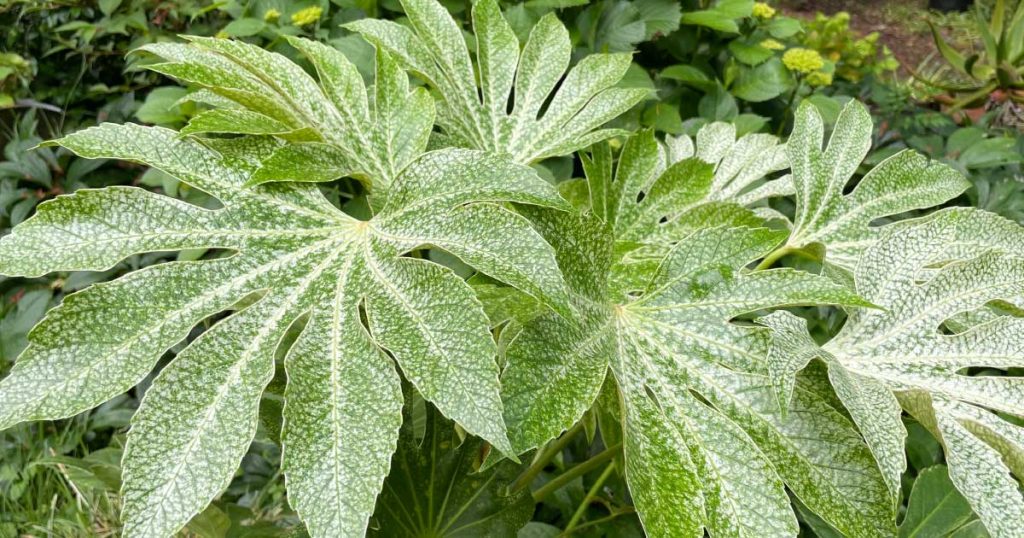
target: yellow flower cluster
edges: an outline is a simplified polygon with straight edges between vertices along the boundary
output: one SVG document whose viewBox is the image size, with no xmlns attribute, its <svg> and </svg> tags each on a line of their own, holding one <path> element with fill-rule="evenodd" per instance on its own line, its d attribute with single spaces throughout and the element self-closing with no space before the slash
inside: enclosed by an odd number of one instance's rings
<svg viewBox="0 0 1024 538">
<path fill-rule="evenodd" d="M 281 14 L 277 9 L 270 8 L 266 11 L 263 16 L 264 21 L 269 22 L 276 22 L 279 18 Z"/>
<path fill-rule="evenodd" d="M 814 50 L 803 48 L 792 48 L 784 53 L 782 59 L 784 66 L 791 71 L 803 74 L 809 74 L 818 71 L 824 67 L 824 61 L 820 53 Z"/>
<path fill-rule="evenodd" d="M 291 15 L 291 22 L 296 26 L 304 26 L 315 23 L 321 18 L 323 11 L 321 7 L 317 6 L 311 6 L 298 11 Z"/>
<path fill-rule="evenodd" d="M 822 71 L 816 71 L 809 74 L 806 78 L 807 83 L 811 86 L 814 87 L 828 86 L 832 84 L 833 80 L 833 74 Z"/>
<path fill-rule="evenodd" d="M 781 50 L 785 49 L 785 45 L 777 40 L 769 38 L 764 40 L 758 44 L 763 48 L 771 50 Z"/>
<path fill-rule="evenodd" d="M 752 12 L 753 16 L 759 19 L 766 20 L 771 19 L 776 14 L 776 10 L 768 4 L 764 2 L 755 2 L 753 6 L 753 10 Z"/>
</svg>

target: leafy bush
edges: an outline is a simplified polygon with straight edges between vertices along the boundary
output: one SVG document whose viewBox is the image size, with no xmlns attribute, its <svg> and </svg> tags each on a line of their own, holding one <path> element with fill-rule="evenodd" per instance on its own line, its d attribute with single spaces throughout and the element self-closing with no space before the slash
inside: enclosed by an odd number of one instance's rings
<svg viewBox="0 0 1024 538">
<path fill-rule="evenodd" d="M 132 256 L 187 253 L 69 295 L 28 334 L 28 345 L 0 387 L 0 426 L 73 416 L 131 390 L 144 394 L 125 441 L 119 474 L 104 456 L 54 459 L 95 478 L 98 492 L 120 487 L 124 536 L 169 536 L 185 527 L 202 536 L 244 531 L 210 502 L 227 489 L 258 432 L 279 443 L 289 502 L 312 535 L 514 535 L 518 532 L 628 534 L 632 513 L 650 536 L 796 535 L 801 523 L 817 532 L 862 536 L 973 531 L 1019 536 L 1024 507 L 1020 486 L 1024 404 L 1018 376 L 998 375 L 1023 366 L 1018 302 L 1024 293 L 1023 228 L 990 212 L 957 206 L 924 213 L 961 195 L 970 185 L 958 170 L 908 150 L 893 154 L 860 176 L 874 133 L 868 110 L 853 100 L 837 114 L 826 144 L 824 118 L 810 102 L 797 107 L 789 141 L 720 121 L 706 122 L 690 137 L 627 129 L 617 119 L 650 95 L 629 82 L 630 56 L 616 52 L 590 54 L 572 64 L 572 36 L 554 15 L 543 15 L 524 36 L 491 0 L 473 5 L 471 40 L 436 0 L 404 0 L 407 24 L 365 18 L 346 25 L 375 46 L 373 86 L 344 53 L 314 40 L 285 36 L 309 71 L 289 57 L 242 41 L 204 37 L 144 45 L 145 67 L 188 84 L 195 109 L 179 128 L 106 123 L 52 140 L 41 151 L 146 164 L 204 194 L 189 201 L 121 185 L 82 189 L 46 202 L 0 242 L 0 273 L 23 277 L 110 269 Z M 575 153 L 584 177 L 547 181 Z M 726 27 L 728 1 L 695 19 Z M 930 519 L 935 491 L 950 501 L 949 519 Z M 591 504 L 600 496 L 608 515 L 592 518 Z M 908 470 L 917 472 L 912 490 L 903 491 Z"/>
</svg>

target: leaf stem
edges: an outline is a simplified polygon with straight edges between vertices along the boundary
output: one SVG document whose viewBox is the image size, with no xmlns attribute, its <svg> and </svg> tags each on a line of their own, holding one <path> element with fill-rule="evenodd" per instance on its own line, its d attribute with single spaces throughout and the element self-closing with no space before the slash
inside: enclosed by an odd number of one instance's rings
<svg viewBox="0 0 1024 538">
<path fill-rule="evenodd" d="M 597 494 L 604 483 L 610 476 L 615 467 L 614 459 L 605 469 L 589 490 L 570 520 L 564 531 L 566 534 L 571 532 L 579 522 L 586 511 L 592 500 Z"/>
<path fill-rule="evenodd" d="M 571 530 L 564 531 L 558 536 L 564 537 L 588 528 L 600 525 L 604 523 L 624 515 L 635 513 L 635 509 L 632 507 L 626 507 L 621 510 L 616 511 L 609 515 L 583 524 Z"/>
<path fill-rule="evenodd" d="M 780 259 L 787 255 L 795 252 L 800 249 L 787 245 L 777 249 L 770 253 L 756 266 L 755 271 L 767 269 Z"/>
<path fill-rule="evenodd" d="M 576 478 L 598 467 L 603 463 L 617 455 L 622 446 L 621 442 L 609 448 L 563 473 L 546 484 L 532 494 L 535 501 L 539 502 L 551 493 L 563 487 Z"/>
<path fill-rule="evenodd" d="M 522 474 L 510 485 L 509 490 L 512 494 L 529 486 L 532 481 L 555 456 L 562 451 L 565 447 L 583 428 L 583 421 L 580 421 L 568 430 L 560 437 L 549 445 L 544 451 L 540 453 L 528 469 Z"/>
</svg>

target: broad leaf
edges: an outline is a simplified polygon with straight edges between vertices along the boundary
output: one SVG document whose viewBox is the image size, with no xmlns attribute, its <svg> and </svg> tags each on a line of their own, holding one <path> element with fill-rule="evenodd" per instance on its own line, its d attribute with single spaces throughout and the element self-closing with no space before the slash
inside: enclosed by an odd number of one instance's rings
<svg viewBox="0 0 1024 538">
<path fill-rule="evenodd" d="M 425 149 L 433 123 L 434 113 L 432 100 L 423 88 L 409 89 L 408 78 L 393 59 L 381 51 L 377 56 L 376 84 L 369 95 L 358 70 L 341 52 L 323 44 L 295 36 L 287 40 L 315 66 L 319 82 L 286 57 L 240 41 L 189 36 L 190 43 L 155 43 L 140 48 L 166 60 L 146 67 L 201 88 L 219 97 L 220 108 L 200 113 L 182 130 L 182 134 L 218 133 L 274 135 L 293 143 L 279 147 L 248 180 L 251 184 L 279 181 L 324 182 L 347 176 L 356 176 L 372 188 L 388 189 L 400 172 Z"/>
<path fill-rule="evenodd" d="M 997 301 L 1017 302 L 1024 292 L 1024 260 L 1015 257 L 1024 239 L 1024 229 L 999 217 L 976 210 L 953 209 L 894 226 L 863 254 L 854 274 L 857 292 L 882 309 L 855 311 L 839 333 L 818 352 L 829 365 L 829 374 L 836 392 L 871 446 L 895 497 L 905 465 L 903 441 L 907 434 L 900 420 L 900 404 L 930 430 L 944 446 L 950 477 L 993 536 L 1018 536 L 1024 516 L 1024 499 L 1011 473 L 1021 476 L 1024 466 L 1024 429 L 996 413 L 1024 416 L 1024 386 L 1018 376 L 967 375 L 968 368 L 1024 368 L 1024 323 L 1020 318 L 997 314 L 986 306 Z M 793 354 L 806 355 L 813 343 L 806 337 L 798 349 L 791 349 Z"/>
<path fill-rule="evenodd" d="M 938 536 L 949 536 L 962 527 L 974 517 L 968 503 L 951 482 L 946 467 L 942 465 L 938 465 L 921 470 L 914 482 L 907 505 L 907 511 L 899 528 L 899 538 Z"/>
<path fill-rule="evenodd" d="M 962 193 L 970 185 L 960 174 L 951 168 L 909 150 L 895 154 L 879 164 L 862 178 L 848 194 L 843 193 L 871 146 L 872 126 L 870 115 L 862 104 L 851 100 L 840 114 L 827 145 L 823 150 L 824 128 L 822 118 L 813 105 L 805 102 L 798 108 L 793 132 L 786 146 L 795 187 L 796 211 L 792 233 L 785 246 L 792 248 L 801 248 L 816 243 L 825 245 L 827 262 L 853 271 L 860 256 L 878 237 L 880 228 L 871 224 L 876 220 L 940 204 Z"/>
<path fill-rule="evenodd" d="M 507 492 L 508 484 L 515 478 L 520 466 L 506 460 L 484 471 L 478 471 L 485 447 L 479 440 L 469 439 L 461 442 L 451 424 L 428 405 L 422 437 L 418 437 L 408 412 L 402 430 L 398 449 L 392 461 L 392 473 L 387 479 L 374 516 L 376 523 L 373 535 L 382 536 L 476 537 L 481 536 L 514 538 L 517 532 L 531 517 L 534 511 L 534 503 L 528 491 Z"/>
<path fill-rule="evenodd" d="M 527 168 L 477 151 L 450 149 L 424 154 L 398 174 L 380 212 L 368 221 L 360 221 L 332 207 L 314 186 L 299 184 L 245 186 L 284 143 L 265 137 L 195 140 L 166 129 L 107 124 L 70 135 L 56 142 L 85 157 L 125 159 L 153 166 L 217 197 L 224 207 L 210 211 L 134 188 L 88 189 L 41 205 L 38 213 L 0 242 L 0 272 L 31 277 L 53 271 L 102 270 L 135 253 L 199 248 L 227 250 L 232 254 L 207 260 L 159 264 L 67 297 L 30 335 L 30 344 L 0 388 L 0 429 L 25 420 L 65 418 L 97 405 L 139 383 L 168 348 L 185 338 L 197 323 L 223 312 L 237 310 L 189 344 L 156 378 L 133 421 L 125 456 L 124 517 L 126 536 L 169 535 L 177 530 L 226 487 L 255 432 L 260 395 L 274 373 L 274 355 L 287 329 L 302 318 L 309 322 L 288 354 L 283 463 L 293 504 L 316 536 L 352 535 L 364 530 L 398 436 L 401 401 L 395 363 L 425 398 L 467 430 L 509 454 L 489 322 L 471 287 L 445 267 L 401 254 L 425 246 L 439 246 L 492 276 L 568 313 L 568 298 L 552 250 L 522 217 L 497 204 L 506 201 L 564 207 L 553 188 Z"/>
<path fill-rule="evenodd" d="M 596 54 L 585 57 L 568 71 L 572 49 L 568 32 L 553 12 L 541 18 L 522 47 L 495 0 L 482 0 L 473 4 L 472 21 L 477 44 L 475 69 L 459 26 L 437 0 L 401 0 L 410 26 L 382 20 L 364 19 L 346 25 L 381 50 L 386 50 L 411 71 L 438 90 L 438 122 L 452 145 L 510 154 L 516 162 L 529 163 L 551 156 L 567 154 L 623 132 L 616 129 L 600 129 L 604 124 L 620 115 L 647 96 L 647 89 L 614 87 L 626 73 L 631 57 L 630 53 Z"/>
<path fill-rule="evenodd" d="M 574 292 L 580 319 L 570 321 L 546 314 L 527 322 L 506 348 L 502 387 L 511 442 L 516 452 L 540 446 L 577 421 L 595 400 L 610 369 L 619 395 L 627 482 L 645 528 L 650 535 L 693 536 L 726 534 L 787 536 L 797 533 L 797 524 L 784 489 L 784 483 L 818 514 L 851 536 L 874 536 L 894 533 L 894 507 L 871 454 L 851 422 L 832 407 L 818 380 L 804 379 L 795 384 L 793 402 L 785 417 L 778 408 L 765 362 L 769 344 L 767 329 L 731 322 L 737 316 L 790 304 L 839 304 L 867 306 L 858 296 L 822 277 L 788 269 L 748 272 L 744 267 L 782 242 L 785 233 L 741 225 L 759 222 L 751 212 L 733 204 L 713 202 L 714 167 L 697 159 L 683 159 L 658 174 L 661 153 L 652 136 L 642 135 L 628 141 L 613 179 L 609 154 L 597 152 L 586 162 L 593 214 L 576 216 L 545 210 L 527 210 L 527 214 L 551 244 Z M 731 214 L 740 225 L 707 227 L 729 221 L 720 217 Z M 643 250 L 643 260 L 625 260 Z M 701 207 L 717 207 L 709 218 Z"/>
</svg>

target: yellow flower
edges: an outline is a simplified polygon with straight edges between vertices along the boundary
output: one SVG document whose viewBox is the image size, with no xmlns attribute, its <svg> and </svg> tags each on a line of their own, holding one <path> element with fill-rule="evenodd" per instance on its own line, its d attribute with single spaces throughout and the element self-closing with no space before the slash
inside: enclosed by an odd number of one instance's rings
<svg viewBox="0 0 1024 538">
<path fill-rule="evenodd" d="M 276 22 L 279 18 L 281 14 L 277 9 L 270 8 L 266 11 L 263 16 L 263 20 L 267 22 Z"/>
<path fill-rule="evenodd" d="M 303 9 L 291 15 L 291 23 L 297 26 L 304 26 L 315 23 L 321 18 L 323 11 L 321 7 L 317 6 L 312 6 Z"/>
<path fill-rule="evenodd" d="M 824 61 L 820 53 L 814 50 L 803 48 L 794 48 L 785 52 L 782 58 L 783 63 L 789 70 L 803 74 L 808 74 L 820 70 L 824 65 Z"/>
<path fill-rule="evenodd" d="M 764 20 L 771 19 L 776 14 L 776 10 L 768 4 L 764 2 L 755 2 L 754 4 L 752 13 L 754 17 Z"/>
<path fill-rule="evenodd" d="M 833 79 L 833 74 L 821 71 L 816 71 L 809 74 L 806 79 L 809 85 L 816 87 L 832 85 Z"/>
<path fill-rule="evenodd" d="M 777 40 L 771 38 L 763 40 L 758 44 L 763 48 L 771 50 L 781 50 L 785 49 L 785 45 Z"/>
<path fill-rule="evenodd" d="M 218 39 L 229 39 L 229 35 L 226 31 L 222 30 L 221 30 L 216 33 L 214 37 Z"/>
</svg>

